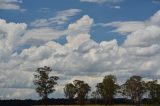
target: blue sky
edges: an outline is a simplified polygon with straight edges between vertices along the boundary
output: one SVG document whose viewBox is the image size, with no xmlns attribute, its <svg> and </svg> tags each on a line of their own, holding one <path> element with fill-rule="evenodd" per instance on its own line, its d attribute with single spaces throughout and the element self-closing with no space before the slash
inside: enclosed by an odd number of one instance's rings
<svg viewBox="0 0 160 106">
<path fill-rule="evenodd" d="M 87 14 L 92 17 L 97 21 L 95 22 L 107 22 L 119 20 L 123 21 L 130 20 L 142 20 L 146 19 L 154 13 L 159 9 L 159 4 L 157 3 L 153 3 L 153 1 L 151 0 L 124 0 L 123 2 L 115 3 L 103 3 L 99 4 L 95 3 L 81 2 L 78 0 L 53 0 L 55 1 L 49 0 L 34 0 L 36 1 L 30 0 L 23 0 L 23 3 L 20 3 L 20 8 L 25 9 L 27 10 L 24 12 L 22 12 L 14 10 L 1 10 L 1 15 L 0 13 L 1 18 L 3 18 L 9 21 L 20 22 L 29 22 L 34 20 L 38 18 L 46 18 L 54 16 L 57 11 L 60 11 L 72 8 L 82 9 L 82 11 L 76 18 L 72 18 L 75 19 L 79 17 L 84 14 Z M 117 9 L 111 8 L 113 6 L 121 6 L 121 9 Z M 50 11 L 43 11 L 44 8 L 46 8 Z M 74 21 L 73 19 L 71 22 Z"/>
<path fill-rule="evenodd" d="M 156 3 L 152 0 L 124 0 L 120 2 L 115 3 L 111 2 L 98 3 L 94 2 L 93 3 L 87 2 L 82 2 L 79 0 L 38 0 L 32 1 L 34 0 L 23 0 L 22 4 L 21 2 L 16 4 L 20 6 L 20 10 L 9 9 L 11 10 L 1 9 L 0 12 L 0 16 L 1 18 L 6 20 L 9 22 L 24 22 L 28 24 L 33 21 L 37 19 L 47 18 L 54 17 L 58 11 L 62 11 L 68 9 L 72 9 L 72 8 L 81 10 L 81 12 L 70 18 L 63 26 L 65 29 L 69 23 L 72 23 L 84 15 L 88 15 L 94 19 L 95 23 L 95 24 L 102 23 L 109 23 L 115 21 L 133 21 L 131 20 L 137 21 L 141 21 L 145 20 L 156 12 L 160 8 L 160 4 Z M 108 33 L 108 32 L 113 29 L 108 27 L 103 28 L 98 26 L 94 26 L 91 31 L 93 39 L 99 42 L 103 40 L 110 40 L 116 38 L 119 42 L 119 44 L 121 44 L 125 38 L 123 35 L 123 37 L 116 33 Z"/>
<path fill-rule="evenodd" d="M 56 92 L 49 97 L 64 98 L 63 88 L 66 83 L 71 82 L 76 79 L 83 80 L 89 84 L 94 89 L 96 83 L 101 82 L 105 75 L 112 74 L 116 76 L 120 85 L 128 78 L 133 75 L 138 75 L 142 76 L 143 80 L 148 80 L 157 79 L 160 83 L 160 4 L 160 0 L 0 0 L 0 76 L 0 99 L 39 99 L 39 95 L 35 92 L 33 82 L 32 84 L 34 70 L 39 67 L 48 66 L 52 68 L 54 72 L 50 73 L 60 77 L 59 84 L 56 88 Z"/>
</svg>

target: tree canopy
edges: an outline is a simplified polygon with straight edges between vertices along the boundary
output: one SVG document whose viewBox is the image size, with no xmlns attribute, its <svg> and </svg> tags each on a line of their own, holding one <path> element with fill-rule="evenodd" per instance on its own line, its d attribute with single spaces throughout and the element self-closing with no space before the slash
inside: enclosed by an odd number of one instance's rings
<svg viewBox="0 0 160 106">
<path fill-rule="evenodd" d="M 112 100 L 114 95 L 116 94 L 116 89 L 117 91 L 118 85 L 116 83 L 116 77 L 112 75 L 107 75 L 109 76 L 105 76 L 102 82 L 103 83 L 98 83 L 96 86 L 97 90 L 101 96 L 104 100 L 105 104 L 110 103 L 108 104 L 112 104 Z"/>
<path fill-rule="evenodd" d="M 57 86 L 57 80 L 60 79 L 56 76 L 49 76 L 49 73 L 53 70 L 49 67 L 45 66 L 43 67 L 37 68 L 36 72 L 35 70 L 34 78 L 34 82 L 33 80 L 35 87 L 36 85 L 36 89 L 35 89 L 37 93 L 38 93 L 41 98 L 42 96 L 42 99 L 48 99 L 48 95 L 54 92 L 55 91 L 54 87 L 55 87 L 56 84 Z"/>
<path fill-rule="evenodd" d="M 140 104 L 141 101 L 143 96 L 146 91 L 145 83 L 140 76 L 133 76 L 131 77 L 122 85 L 123 89 L 123 94 L 128 97 L 130 97 L 133 102 L 133 103 Z"/>
</svg>

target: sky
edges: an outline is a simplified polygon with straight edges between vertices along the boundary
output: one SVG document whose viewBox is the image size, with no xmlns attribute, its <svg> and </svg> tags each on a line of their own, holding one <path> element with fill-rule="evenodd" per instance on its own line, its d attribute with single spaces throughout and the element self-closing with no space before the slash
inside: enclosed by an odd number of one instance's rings
<svg viewBox="0 0 160 106">
<path fill-rule="evenodd" d="M 41 99 L 35 91 L 35 87 L 33 83 L 33 74 L 38 67 L 49 66 L 54 70 L 50 74 L 59 76 L 58 86 L 55 87 L 56 91 L 48 97 L 55 98 L 64 98 L 63 88 L 65 84 L 77 79 L 87 82 L 94 90 L 95 84 L 101 82 L 105 75 L 114 74 L 117 78 L 117 83 L 121 84 L 125 82 L 125 80 L 134 75 L 139 75 L 146 81 L 155 79 L 160 80 L 160 4 L 160 0 L 0 0 L 0 99 Z"/>
</svg>

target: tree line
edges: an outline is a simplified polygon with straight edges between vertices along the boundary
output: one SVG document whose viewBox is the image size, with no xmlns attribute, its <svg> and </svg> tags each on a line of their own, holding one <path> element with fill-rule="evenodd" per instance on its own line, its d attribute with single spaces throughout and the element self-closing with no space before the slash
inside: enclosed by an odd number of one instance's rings
<svg viewBox="0 0 160 106">
<path fill-rule="evenodd" d="M 157 80 L 147 81 L 143 81 L 141 76 L 139 76 L 135 75 L 126 80 L 124 84 L 120 85 L 118 85 L 116 76 L 112 75 L 107 75 L 103 78 L 102 82 L 96 84 L 95 89 L 96 90 L 91 92 L 91 88 L 88 83 L 85 82 L 81 80 L 75 80 L 71 83 L 66 84 L 64 87 L 64 93 L 65 97 L 69 99 L 71 102 L 76 99 L 77 100 L 77 104 L 84 105 L 86 101 L 89 96 L 89 93 L 91 93 L 91 98 L 94 99 L 95 104 L 98 103 L 98 100 L 102 100 L 103 104 L 107 105 L 111 105 L 113 104 L 113 100 L 118 94 L 130 100 L 133 104 L 138 105 L 142 104 L 142 99 L 147 97 L 147 98 L 151 100 L 152 104 L 160 104 L 160 85 Z M 49 73 L 53 70 L 49 67 L 45 66 L 43 67 L 37 68 L 36 72 L 34 75 L 34 81 L 33 81 L 36 87 L 35 89 L 46 105 L 47 105 L 48 95 L 54 92 L 55 91 L 55 87 L 59 78 L 58 76 L 50 76 Z"/>
</svg>

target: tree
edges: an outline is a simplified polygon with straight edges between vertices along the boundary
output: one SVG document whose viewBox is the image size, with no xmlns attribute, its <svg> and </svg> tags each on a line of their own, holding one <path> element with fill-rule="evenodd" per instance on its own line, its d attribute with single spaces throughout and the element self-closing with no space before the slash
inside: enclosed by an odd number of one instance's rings
<svg viewBox="0 0 160 106">
<path fill-rule="evenodd" d="M 96 90 L 92 92 L 91 95 L 92 99 L 93 99 L 95 104 L 97 104 L 99 99 L 101 99 L 101 97 L 98 91 Z"/>
<path fill-rule="evenodd" d="M 132 102 L 138 104 L 136 105 L 140 105 L 142 98 L 142 97 L 146 90 L 145 86 L 145 82 L 141 80 L 143 79 L 139 76 L 133 76 L 129 78 L 125 83 L 125 84 L 122 85 L 123 90 L 123 94 L 126 96 L 131 98 Z"/>
<path fill-rule="evenodd" d="M 53 70 L 49 67 L 46 66 L 38 68 L 37 69 L 35 72 L 36 72 L 34 75 L 34 82 L 33 80 L 35 87 L 36 85 L 36 89 L 35 89 L 37 93 L 38 93 L 41 98 L 42 96 L 42 100 L 46 101 L 45 102 L 45 104 L 47 104 L 48 96 L 48 95 L 54 92 L 55 91 L 54 87 L 55 87 L 56 84 L 57 86 L 57 80 L 60 79 L 56 76 L 49 76 L 49 73 Z"/>
<path fill-rule="evenodd" d="M 112 75 L 107 75 L 109 76 L 105 76 L 102 82 L 103 83 L 98 83 L 96 86 L 98 93 L 100 94 L 103 99 L 105 103 L 106 106 L 108 104 L 106 103 L 112 104 L 112 102 L 114 95 L 115 95 L 118 88 L 118 85 L 116 83 L 116 77 Z"/>
<path fill-rule="evenodd" d="M 65 97 L 69 98 L 70 102 L 75 96 L 76 92 L 76 87 L 71 83 L 67 84 L 66 84 L 64 88 L 64 91 Z"/>
<path fill-rule="evenodd" d="M 157 104 L 159 104 L 160 102 L 160 83 L 159 85 L 157 80 L 153 80 L 155 81 L 148 81 L 147 84 L 146 82 L 147 90 L 149 93 L 149 97 L 151 98 L 152 102 L 152 103 Z"/>
<path fill-rule="evenodd" d="M 74 80 L 72 85 L 72 83 L 70 83 L 66 84 L 64 88 L 64 90 L 65 96 L 69 98 L 69 99 L 73 99 L 76 95 L 78 100 L 78 101 L 80 105 L 83 105 L 86 98 L 87 98 L 88 94 L 91 89 L 89 85 L 83 81 L 79 80 Z"/>
<path fill-rule="evenodd" d="M 86 98 L 87 98 L 88 94 L 91 89 L 91 88 L 88 84 L 83 81 L 79 80 L 74 80 L 73 82 L 76 89 L 76 94 L 78 99 L 78 103 L 79 101 L 80 105 L 83 105 Z"/>
</svg>

